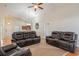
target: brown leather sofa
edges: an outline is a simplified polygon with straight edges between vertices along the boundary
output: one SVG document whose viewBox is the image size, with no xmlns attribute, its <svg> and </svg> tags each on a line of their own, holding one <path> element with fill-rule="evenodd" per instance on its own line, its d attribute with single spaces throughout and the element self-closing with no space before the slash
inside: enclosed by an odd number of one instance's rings
<svg viewBox="0 0 79 59">
<path fill-rule="evenodd" d="M 0 47 L 0 56 L 31 56 L 32 54 L 30 50 L 31 49 L 24 47 L 26 48 L 21 48 L 19 47 L 15 44 L 11 44 L 9 45 L 5 45 L 7 46 Z"/>
<path fill-rule="evenodd" d="M 35 31 L 31 31 L 29 32 L 14 32 L 12 35 L 12 42 L 17 44 L 18 46 L 22 47 L 34 44 L 39 43 L 40 43 L 40 36 L 37 36 Z"/>
<path fill-rule="evenodd" d="M 46 36 L 46 42 L 51 45 L 61 48 L 68 51 L 73 52 L 75 51 L 77 38 L 77 34 L 76 34 L 73 32 L 67 32 L 57 31 L 53 31 L 51 35 L 52 36 Z"/>
</svg>

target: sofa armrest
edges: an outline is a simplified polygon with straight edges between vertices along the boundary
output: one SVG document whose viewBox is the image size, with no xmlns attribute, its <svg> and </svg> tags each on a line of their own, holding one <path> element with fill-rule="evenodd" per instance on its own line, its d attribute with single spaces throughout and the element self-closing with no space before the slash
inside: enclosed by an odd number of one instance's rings
<svg viewBox="0 0 79 59">
<path fill-rule="evenodd" d="M 77 41 L 78 37 L 78 36 L 79 35 L 75 34 L 74 40 Z"/>
<path fill-rule="evenodd" d="M 69 40 L 70 43 L 78 41 L 77 40 L 77 34 L 75 34 L 73 38 L 73 40 Z"/>
<path fill-rule="evenodd" d="M 9 56 L 31 56 L 32 55 L 30 49 L 20 48 L 22 49 L 17 49 L 19 50 Z"/>
<path fill-rule="evenodd" d="M 6 45 L 8 46 L 3 46 L 2 49 L 6 52 L 10 51 L 10 50 L 18 48 L 17 47 L 17 45 L 13 43 L 14 44 Z"/>
<path fill-rule="evenodd" d="M 9 56 L 22 56 L 23 54 L 23 52 L 22 51 L 19 51 L 15 52 Z"/>
</svg>

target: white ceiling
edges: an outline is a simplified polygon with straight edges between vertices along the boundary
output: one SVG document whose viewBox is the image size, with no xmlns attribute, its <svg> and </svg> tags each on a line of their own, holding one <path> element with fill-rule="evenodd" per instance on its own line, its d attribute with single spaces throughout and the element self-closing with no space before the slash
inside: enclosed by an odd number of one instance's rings
<svg viewBox="0 0 79 59">
<path fill-rule="evenodd" d="M 41 10 L 39 8 L 39 11 L 38 9 L 36 13 L 33 9 L 34 8 L 28 8 L 26 7 L 33 5 L 30 3 L 3 3 L 5 4 L 0 4 L 0 5 L 5 7 L 6 8 L 10 11 L 12 12 L 10 13 L 13 13 L 17 16 L 22 17 L 26 19 L 32 19 L 38 16 L 40 17 L 41 16 L 49 16 L 53 17 L 51 16 L 59 18 L 62 17 L 67 17 L 71 15 L 78 14 L 79 14 L 79 4 L 58 4 L 54 3 L 46 4 L 45 3 L 41 6 L 45 9 Z"/>
</svg>

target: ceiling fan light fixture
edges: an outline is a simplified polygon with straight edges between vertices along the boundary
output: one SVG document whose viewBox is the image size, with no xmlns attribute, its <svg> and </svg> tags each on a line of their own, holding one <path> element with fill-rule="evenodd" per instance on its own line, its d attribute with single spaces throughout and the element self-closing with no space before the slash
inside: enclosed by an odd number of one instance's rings
<svg viewBox="0 0 79 59">
<path fill-rule="evenodd" d="M 37 9 L 39 7 L 36 5 L 34 5 L 34 8 Z"/>
<path fill-rule="evenodd" d="M 41 5 L 44 3 L 33 3 L 32 2 L 33 6 L 29 6 L 28 8 L 32 8 L 33 7 L 35 11 L 38 9 L 43 9 Z"/>
</svg>

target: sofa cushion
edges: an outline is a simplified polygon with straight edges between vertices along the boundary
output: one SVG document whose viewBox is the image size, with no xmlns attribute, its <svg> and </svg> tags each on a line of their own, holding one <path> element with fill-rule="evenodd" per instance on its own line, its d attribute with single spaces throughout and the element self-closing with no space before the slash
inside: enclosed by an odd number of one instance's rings
<svg viewBox="0 0 79 59">
<path fill-rule="evenodd" d="M 55 39 L 59 39 L 61 35 L 61 32 L 55 31 L 53 32 L 52 33 L 52 38 Z"/>
<path fill-rule="evenodd" d="M 24 32 L 23 36 L 25 40 L 26 39 L 29 38 L 29 33 L 28 32 Z"/>
<path fill-rule="evenodd" d="M 20 40 L 15 43 L 25 43 L 25 40 Z"/>
<path fill-rule="evenodd" d="M 34 39 L 31 38 L 29 38 L 24 41 L 32 41 Z"/>
<path fill-rule="evenodd" d="M 69 42 L 61 40 L 57 41 L 60 43 L 62 43 L 62 45 L 65 44 L 69 44 Z"/>
<path fill-rule="evenodd" d="M 54 41 L 58 41 L 59 39 L 47 38 L 46 37 L 47 40 Z"/>
<path fill-rule="evenodd" d="M 73 40 L 73 37 L 74 33 L 72 32 L 64 32 L 62 35 L 61 39 L 66 40 L 66 41 L 69 40 Z"/>
<path fill-rule="evenodd" d="M 30 32 L 29 33 L 30 38 L 35 38 L 36 36 L 36 32 L 34 31 Z"/>
<path fill-rule="evenodd" d="M 41 38 L 33 38 L 33 40 L 39 40 Z"/>
<path fill-rule="evenodd" d="M 12 34 L 13 39 L 19 40 L 23 39 L 23 32 L 16 32 Z"/>
</svg>

